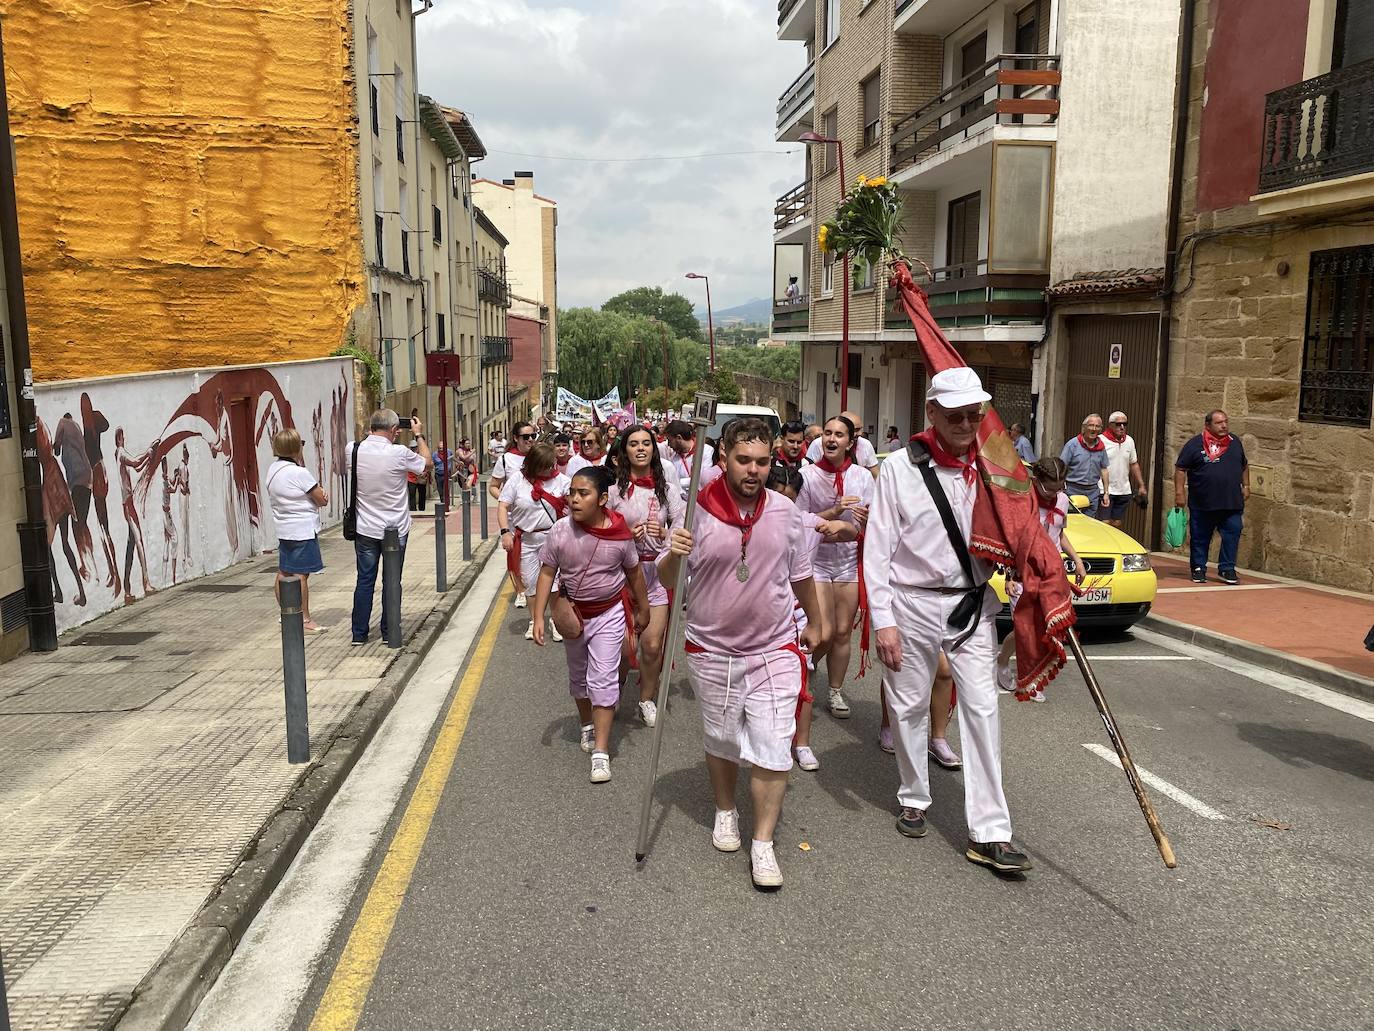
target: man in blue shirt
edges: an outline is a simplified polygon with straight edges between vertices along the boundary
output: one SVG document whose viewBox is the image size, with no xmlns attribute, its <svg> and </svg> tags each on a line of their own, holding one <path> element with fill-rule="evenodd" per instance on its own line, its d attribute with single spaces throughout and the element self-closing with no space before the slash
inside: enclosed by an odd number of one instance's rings
<svg viewBox="0 0 1374 1031">
<path fill-rule="evenodd" d="M 1108 503 L 1109 456 L 1101 437 L 1103 422 L 1101 414 L 1091 414 L 1083 420 L 1081 434 L 1067 441 L 1059 455 L 1067 467 L 1066 490 L 1070 495 L 1087 495 L 1089 504 L 1085 514 L 1096 518 L 1100 504 Z"/>
<path fill-rule="evenodd" d="M 1235 568 L 1238 544 L 1242 530 L 1244 505 L 1249 496 L 1248 464 L 1241 441 L 1229 433 L 1227 414 L 1215 409 L 1207 415 L 1202 433 L 1186 442 L 1178 455 L 1174 477 L 1176 508 L 1188 504 L 1190 515 L 1190 561 L 1193 582 L 1205 583 L 1209 548 L 1214 532 L 1220 532 L 1220 545 L 1217 564 L 1218 574 L 1224 583 L 1238 584 Z"/>
<path fill-rule="evenodd" d="M 1025 427 L 1019 423 L 1012 423 L 1008 428 L 1008 432 L 1013 442 L 1016 451 L 1021 460 L 1027 464 L 1033 464 L 1036 460 L 1036 455 L 1033 447 L 1025 432 Z"/>
</svg>

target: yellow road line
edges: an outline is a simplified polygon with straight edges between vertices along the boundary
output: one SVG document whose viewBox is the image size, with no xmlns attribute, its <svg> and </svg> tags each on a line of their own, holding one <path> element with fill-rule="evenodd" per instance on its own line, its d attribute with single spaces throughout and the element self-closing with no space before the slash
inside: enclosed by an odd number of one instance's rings
<svg viewBox="0 0 1374 1031">
<path fill-rule="evenodd" d="M 310 1026 L 310 1031 L 352 1031 L 360 1018 L 372 984 L 461 744 L 472 706 L 490 660 L 505 614 L 510 587 L 504 586 L 475 648 L 467 671 L 445 717 L 431 753 Z"/>
</svg>

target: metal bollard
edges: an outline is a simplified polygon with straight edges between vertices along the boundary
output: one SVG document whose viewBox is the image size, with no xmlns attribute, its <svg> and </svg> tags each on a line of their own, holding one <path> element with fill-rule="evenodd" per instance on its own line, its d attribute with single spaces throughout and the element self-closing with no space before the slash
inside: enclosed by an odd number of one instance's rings
<svg viewBox="0 0 1374 1031">
<path fill-rule="evenodd" d="M 472 557 L 471 544 L 471 492 L 464 488 L 461 493 L 462 507 L 462 553 L 464 562 L 471 561 Z"/>
<path fill-rule="evenodd" d="M 486 486 L 479 481 L 478 487 L 479 491 L 480 527 L 481 540 L 486 541 L 489 535 L 488 526 L 488 492 Z"/>
<path fill-rule="evenodd" d="M 436 558 L 436 589 L 438 593 L 445 593 L 448 588 L 446 538 L 446 507 L 441 500 L 436 502 L 434 514 Z"/>
<path fill-rule="evenodd" d="M 382 553 L 383 573 L 383 615 L 390 614 L 390 620 L 384 618 L 384 636 L 388 647 L 395 649 L 402 647 L 400 610 L 401 588 L 401 554 L 398 528 L 388 527 L 384 532 Z"/>
<path fill-rule="evenodd" d="M 3 966 L 3 954 L 0 952 L 0 1031 L 11 1031 L 11 1027 L 7 1002 Z"/>
<path fill-rule="evenodd" d="M 309 762 L 310 756 L 305 651 L 302 602 L 302 586 L 300 578 L 293 575 L 282 579 L 280 586 L 280 604 L 287 747 L 288 762 L 294 764 Z"/>
</svg>

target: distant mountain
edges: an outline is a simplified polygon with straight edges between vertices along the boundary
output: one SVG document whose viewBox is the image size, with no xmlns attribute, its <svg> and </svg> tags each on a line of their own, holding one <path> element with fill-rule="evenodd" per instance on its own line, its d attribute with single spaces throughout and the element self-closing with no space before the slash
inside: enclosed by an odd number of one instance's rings
<svg viewBox="0 0 1374 1031">
<path fill-rule="evenodd" d="M 734 307 L 723 309 L 717 309 L 712 313 L 717 326 L 731 321 L 750 324 L 768 324 L 772 314 L 772 302 L 766 298 L 758 298 Z M 704 327 L 707 319 L 706 307 L 699 307 L 695 314 Z"/>
</svg>

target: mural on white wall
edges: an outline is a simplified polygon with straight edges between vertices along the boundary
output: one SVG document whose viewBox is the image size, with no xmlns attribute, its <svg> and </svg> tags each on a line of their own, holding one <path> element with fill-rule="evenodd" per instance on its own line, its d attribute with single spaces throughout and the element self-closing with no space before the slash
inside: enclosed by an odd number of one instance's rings
<svg viewBox="0 0 1374 1031">
<path fill-rule="evenodd" d="M 263 478 L 272 461 L 272 437 L 281 428 L 296 428 L 304 440 L 304 460 L 330 498 L 321 515 L 326 526 L 341 519 L 347 470 L 343 452 L 354 435 L 351 358 L 60 382 L 37 387 L 38 436 L 58 627 L 66 629 L 179 582 L 213 572 L 276 546 Z"/>
</svg>

